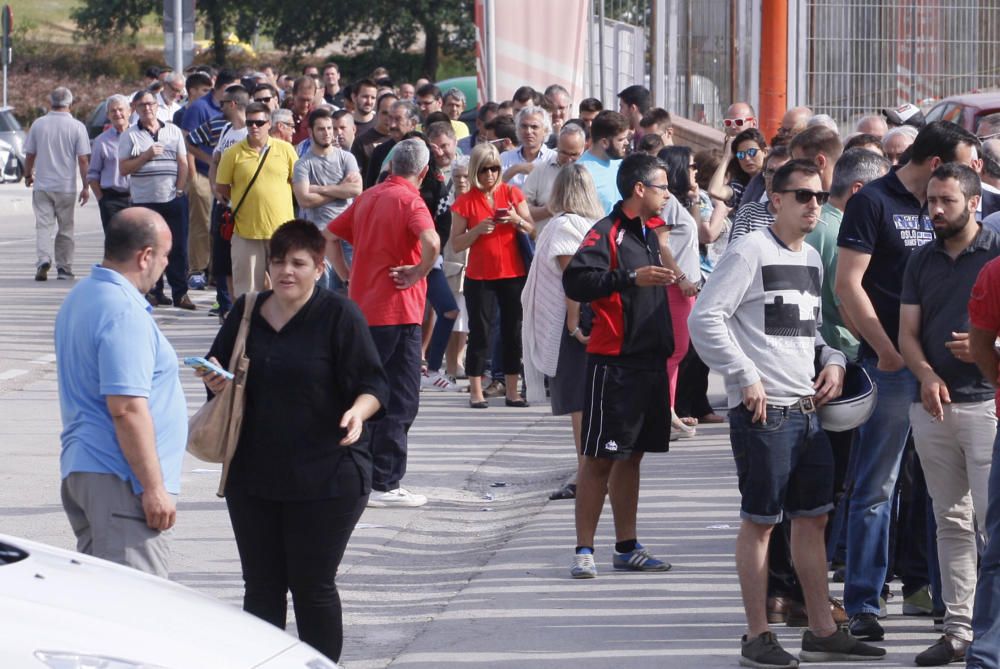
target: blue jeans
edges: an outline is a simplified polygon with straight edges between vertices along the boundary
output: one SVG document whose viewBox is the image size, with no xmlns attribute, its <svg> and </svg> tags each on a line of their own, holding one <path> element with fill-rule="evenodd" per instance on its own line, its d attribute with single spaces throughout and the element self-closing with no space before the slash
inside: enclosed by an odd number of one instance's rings
<svg viewBox="0 0 1000 669">
<path fill-rule="evenodd" d="M 427 276 L 427 299 L 431 304 L 437 317 L 428 347 L 427 354 L 428 370 L 432 372 L 440 370 L 445 352 L 455 323 L 455 318 L 448 318 L 445 314 L 458 311 L 458 305 L 442 270 L 435 268 Z"/>
<path fill-rule="evenodd" d="M 337 275 L 335 271 L 329 265 L 324 269 L 324 273 L 316 283 L 321 287 L 345 295 L 347 294 L 347 286 Z M 350 267 L 353 261 L 353 246 L 345 241 L 341 240 L 340 241 L 346 263 Z"/>
<path fill-rule="evenodd" d="M 891 502 L 898 476 L 901 459 L 909 431 L 909 408 L 917 394 L 918 382 L 907 368 L 892 372 L 879 371 L 875 358 L 866 358 L 861 362 L 879 390 L 877 404 L 871 417 L 860 429 L 854 447 L 856 454 L 853 464 L 854 484 L 849 504 L 847 554 L 844 599 L 848 615 L 879 612 L 879 596 L 887 575 Z"/>
<path fill-rule="evenodd" d="M 987 542 L 980 564 L 972 624 L 975 639 L 966 654 L 967 669 L 994 669 L 1000 665 L 1000 431 L 994 442 L 989 485 L 989 502 L 986 516 L 985 529 Z"/>
</svg>

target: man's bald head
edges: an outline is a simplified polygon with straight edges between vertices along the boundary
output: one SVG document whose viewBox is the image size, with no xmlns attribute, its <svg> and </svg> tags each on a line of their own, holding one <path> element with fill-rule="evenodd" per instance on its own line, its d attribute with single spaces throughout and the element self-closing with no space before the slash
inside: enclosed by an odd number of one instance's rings
<svg viewBox="0 0 1000 669">
<path fill-rule="evenodd" d="M 813 115 L 813 111 L 809 107 L 801 106 L 788 109 L 782 118 L 781 126 L 778 130 L 778 135 L 787 139 L 789 139 L 806 128 L 808 121 Z"/>
<path fill-rule="evenodd" d="M 120 211 L 112 217 L 105 232 L 104 259 L 116 263 L 127 262 L 145 248 L 157 248 L 166 233 L 169 244 L 170 231 L 166 222 L 161 215 L 150 209 L 142 207 L 131 207 Z"/>
<path fill-rule="evenodd" d="M 983 163 L 982 176 L 984 180 L 990 179 L 991 186 L 1000 180 L 1000 139 L 994 138 L 982 142 L 982 157 Z"/>
<path fill-rule="evenodd" d="M 733 137 L 748 128 L 756 128 L 758 126 L 753 107 L 749 104 L 745 102 L 735 102 L 728 107 L 723 120 L 725 133 L 729 136 Z"/>
<path fill-rule="evenodd" d="M 857 133 L 874 135 L 880 139 L 888 132 L 888 126 L 883 116 L 879 115 L 870 115 L 862 117 L 858 122 L 855 129 Z"/>
</svg>

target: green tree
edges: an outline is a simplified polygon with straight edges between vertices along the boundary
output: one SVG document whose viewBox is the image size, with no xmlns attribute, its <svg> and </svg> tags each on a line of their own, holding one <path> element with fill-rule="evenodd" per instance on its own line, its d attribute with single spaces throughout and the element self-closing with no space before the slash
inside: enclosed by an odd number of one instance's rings
<svg viewBox="0 0 1000 669">
<path fill-rule="evenodd" d="M 77 25 L 77 31 L 79 35 L 98 41 L 127 34 L 133 38 L 142 26 L 144 18 L 156 10 L 158 6 L 157 0 L 86 0 L 82 5 L 73 9 L 71 15 Z"/>
</svg>

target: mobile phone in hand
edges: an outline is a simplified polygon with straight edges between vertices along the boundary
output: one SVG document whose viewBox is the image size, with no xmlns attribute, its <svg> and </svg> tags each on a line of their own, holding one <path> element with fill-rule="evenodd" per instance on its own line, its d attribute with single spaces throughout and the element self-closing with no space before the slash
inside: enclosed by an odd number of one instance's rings
<svg viewBox="0 0 1000 669">
<path fill-rule="evenodd" d="M 505 218 L 509 216 L 509 208 L 498 208 L 495 210 L 494 217 L 496 219 L 501 219 Z"/>
<path fill-rule="evenodd" d="M 215 364 L 203 357 L 188 357 L 183 360 L 185 365 L 208 372 L 213 372 L 219 374 L 228 380 L 233 380 L 234 374 Z"/>
</svg>

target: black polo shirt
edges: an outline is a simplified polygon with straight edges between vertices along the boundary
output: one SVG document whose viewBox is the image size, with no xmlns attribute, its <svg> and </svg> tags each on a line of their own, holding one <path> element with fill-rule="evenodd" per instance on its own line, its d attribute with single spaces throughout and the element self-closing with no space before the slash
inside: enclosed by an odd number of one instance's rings
<svg viewBox="0 0 1000 669">
<path fill-rule="evenodd" d="M 871 259 L 861 284 L 868 295 L 880 323 L 893 344 L 898 350 L 899 310 L 903 275 L 907 262 L 914 251 L 934 239 L 933 227 L 924 205 L 906 189 L 894 171 L 869 183 L 856 193 L 847 203 L 838 237 L 838 246 L 871 255 Z M 860 347 L 860 357 L 877 357 L 870 345 L 862 339 Z"/>
<path fill-rule="evenodd" d="M 951 332 L 969 332 L 968 300 L 982 266 L 1000 255 L 1000 236 L 988 229 L 981 229 L 971 245 L 952 260 L 941 241 L 936 240 L 914 251 L 906 267 L 901 297 L 902 304 L 918 305 L 921 309 L 920 340 L 922 349 L 930 365 L 946 384 L 953 402 L 975 402 L 991 400 L 994 395 L 994 388 L 982 375 L 975 364 L 960 361 L 946 348 L 945 343 L 952 340 Z"/>
<path fill-rule="evenodd" d="M 372 472 L 370 429 L 366 426 L 359 441 L 350 446 L 338 445 L 346 432 L 339 425 L 342 415 L 362 392 L 372 394 L 386 407 L 390 388 L 365 320 L 357 305 L 342 296 L 317 287 L 311 299 L 277 332 L 260 314 L 261 305 L 272 296 L 271 290 L 259 294 L 251 318 L 246 347 L 249 364 L 242 431 L 227 483 L 227 490 L 235 487 L 252 495 L 271 500 L 300 501 L 362 496 L 370 491 Z M 208 354 L 228 365 L 246 300 L 241 296 L 219 332 Z"/>
</svg>

